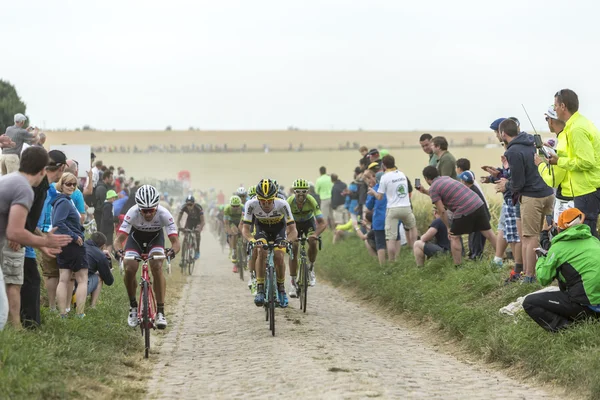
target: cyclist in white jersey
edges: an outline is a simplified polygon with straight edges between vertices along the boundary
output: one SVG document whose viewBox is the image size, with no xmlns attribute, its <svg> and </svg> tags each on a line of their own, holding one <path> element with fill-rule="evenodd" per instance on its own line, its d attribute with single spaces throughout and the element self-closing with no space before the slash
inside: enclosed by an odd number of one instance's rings
<svg viewBox="0 0 600 400">
<path fill-rule="evenodd" d="M 166 229 L 172 248 L 167 256 L 173 257 L 180 249 L 177 226 L 171 213 L 165 208 L 159 205 L 159 193 L 153 186 L 143 185 L 137 190 L 135 200 L 137 204 L 130 208 L 125 216 L 114 243 L 114 249 L 123 257 L 123 248 L 122 243 L 127 239 L 125 246 L 125 256 L 139 256 L 143 254 L 154 255 L 165 255 L 163 228 Z M 162 270 L 163 260 L 151 260 L 149 264 L 152 273 L 157 304 L 157 328 L 165 329 L 167 325 L 164 309 L 164 304 L 166 289 L 166 283 Z M 138 325 L 136 291 L 137 284 L 136 275 L 139 265 L 135 260 L 124 261 L 125 273 L 124 279 L 130 302 L 130 308 L 128 320 L 129 326 L 134 327 Z"/>
</svg>

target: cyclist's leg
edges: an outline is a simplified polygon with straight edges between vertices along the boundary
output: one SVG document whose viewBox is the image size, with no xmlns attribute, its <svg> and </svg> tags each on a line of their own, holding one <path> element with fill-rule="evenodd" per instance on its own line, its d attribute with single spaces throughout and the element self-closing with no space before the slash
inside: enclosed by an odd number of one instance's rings
<svg viewBox="0 0 600 400">
<path fill-rule="evenodd" d="M 151 260 L 149 264 L 152 273 L 153 283 L 153 288 L 157 304 L 157 312 L 164 314 L 164 306 L 166 290 L 166 280 L 162 270 L 163 264 L 163 260 Z M 148 255 L 165 255 L 164 244 L 164 236 L 162 228 L 157 234 L 157 235 L 148 245 L 149 250 Z"/>
<path fill-rule="evenodd" d="M 307 243 L 309 244 L 308 249 L 308 257 L 311 264 L 312 264 L 316 261 L 317 251 L 318 248 L 317 245 L 318 242 L 315 240 L 311 240 Z M 307 232 L 307 236 L 313 235 L 316 231 L 316 227 L 314 218 L 313 218 Z"/>
<path fill-rule="evenodd" d="M 265 299 L 265 286 L 266 264 L 267 251 L 266 251 L 260 247 L 256 247 L 254 251 L 257 255 L 255 267 L 256 276 L 257 284 L 257 292 L 254 301 L 257 306 L 263 306 Z M 257 232 L 255 235 L 255 240 L 267 240 L 267 234 L 261 230 L 259 226 L 257 226 Z"/>
<path fill-rule="evenodd" d="M 135 260 L 124 260 L 124 267 L 125 271 L 124 276 L 124 281 L 125 285 L 131 305 L 131 307 L 137 307 L 136 293 L 137 283 L 136 276 L 139 266 L 138 262 Z M 135 239 L 135 233 L 133 233 L 128 236 L 125 246 L 125 256 L 134 256 L 139 257 L 143 252 L 141 246 Z"/>
</svg>

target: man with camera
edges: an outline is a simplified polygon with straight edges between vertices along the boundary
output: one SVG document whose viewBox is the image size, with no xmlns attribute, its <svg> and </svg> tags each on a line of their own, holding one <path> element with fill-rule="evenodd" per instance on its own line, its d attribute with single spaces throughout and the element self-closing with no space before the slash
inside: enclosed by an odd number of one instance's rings
<svg viewBox="0 0 600 400">
<path fill-rule="evenodd" d="M 0 166 L 2 175 L 18 171 L 19 165 L 20 155 L 23 149 L 23 144 L 28 143 L 29 144 L 38 140 L 39 130 L 31 126 L 27 129 L 22 128 L 27 120 L 26 116 L 18 112 L 14 117 L 14 121 L 15 125 L 7 127 L 5 135 L 16 145 L 3 148 L 1 157 L 0 158 Z"/>
</svg>

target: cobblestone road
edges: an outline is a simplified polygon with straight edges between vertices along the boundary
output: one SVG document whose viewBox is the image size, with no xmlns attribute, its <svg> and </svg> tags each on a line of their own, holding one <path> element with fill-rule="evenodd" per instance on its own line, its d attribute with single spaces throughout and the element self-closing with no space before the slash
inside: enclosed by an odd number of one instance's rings
<svg viewBox="0 0 600 400">
<path fill-rule="evenodd" d="M 156 361 L 148 398 L 181 399 L 218 398 L 263 398 L 296 399 L 319 398 L 350 399 L 366 398 L 515 399 L 549 399 L 554 397 L 540 389 L 519 384 L 500 373 L 464 363 L 451 356 L 437 352 L 420 338 L 418 334 L 361 306 L 332 287 L 322 284 L 310 289 L 308 311 L 305 315 L 299 309 L 297 299 L 290 299 L 290 308 L 276 310 L 276 337 L 271 336 L 263 309 L 255 307 L 246 284 L 231 272 L 230 265 L 213 238 L 207 233 L 203 238 L 201 261 L 186 287 L 176 311 L 169 311 L 171 324 L 161 346 L 150 356 Z"/>
</svg>

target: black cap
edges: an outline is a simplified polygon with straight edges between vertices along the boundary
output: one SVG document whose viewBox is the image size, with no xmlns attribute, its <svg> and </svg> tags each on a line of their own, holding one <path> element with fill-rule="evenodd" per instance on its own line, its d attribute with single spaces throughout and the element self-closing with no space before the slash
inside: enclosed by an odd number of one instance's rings
<svg viewBox="0 0 600 400">
<path fill-rule="evenodd" d="M 379 154 L 379 150 L 375 148 L 373 149 L 371 149 L 368 153 L 367 155 L 370 155 Z"/>
<path fill-rule="evenodd" d="M 66 156 L 62 151 L 58 150 L 52 150 L 48 152 L 48 155 L 50 159 L 49 166 L 55 166 L 53 167 L 64 165 L 66 164 L 67 160 Z"/>
</svg>

